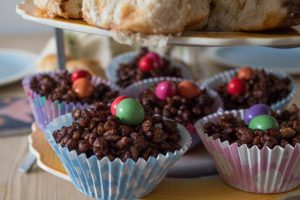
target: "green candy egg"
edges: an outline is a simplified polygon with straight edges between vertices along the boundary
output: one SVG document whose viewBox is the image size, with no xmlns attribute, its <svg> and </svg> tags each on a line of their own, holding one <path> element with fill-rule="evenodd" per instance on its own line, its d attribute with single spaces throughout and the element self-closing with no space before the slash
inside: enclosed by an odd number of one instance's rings
<svg viewBox="0 0 300 200">
<path fill-rule="evenodd" d="M 265 131 L 269 129 L 276 128 L 278 127 L 278 123 L 276 119 L 273 117 L 269 115 L 260 115 L 256 117 L 255 117 L 250 121 L 249 126 L 250 129 L 256 129 Z"/>
<path fill-rule="evenodd" d="M 122 100 L 117 107 L 117 113 L 116 111 L 117 116 L 121 121 L 123 123 L 127 125 L 137 125 L 141 123 L 144 120 L 145 114 L 143 106 L 136 100 L 131 98 L 127 98 L 127 99 Z"/>
</svg>

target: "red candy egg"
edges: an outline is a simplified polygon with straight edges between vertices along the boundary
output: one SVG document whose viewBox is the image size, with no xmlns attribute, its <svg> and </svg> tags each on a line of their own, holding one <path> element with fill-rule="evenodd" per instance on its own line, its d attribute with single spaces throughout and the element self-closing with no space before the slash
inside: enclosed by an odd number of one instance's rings
<svg viewBox="0 0 300 200">
<path fill-rule="evenodd" d="M 162 67 L 164 62 L 163 61 L 163 60 L 160 56 L 160 55 L 154 52 L 149 52 L 146 56 L 151 58 L 153 61 L 153 67 L 156 69 Z"/>
<path fill-rule="evenodd" d="M 118 97 L 112 102 L 110 110 L 111 110 L 111 114 L 115 116 L 116 116 L 116 111 L 119 104 L 122 100 L 129 98 L 128 96 L 120 96 Z"/>
<path fill-rule="evenodd" d="M 236 78 L 232 78 L 234 79 L 231 79 L 229 83 L 227 85 L 227 89 L 228 93 L 230 93 L 232 95 L 241 95 L 245 93 L 246 91 L 246 85 L 244 81 L 240 79 Z"/>
<path fill-rule="evenodd" d="M 72 83 L 73 81 L 74 83 L 77 79 L 84 78 L 91 80 L 91 78 L 92 78 L 90 73 L 88 71 L 84 70 L 77 70 L 73 72 L 71 76 Z"/>
<path fill-rule="evenodd" d="M 145 56 L 143 57 L 139 60 L 138 66 L 141 71 L 146 72 L 150 71 L 154 69 L 153 62 L 152 58 Z"/>
<path fill-rule="evenodd" d="M 163 64 L 163 61 L 157 53 L 153 52 L 150 52 L 145 55 L 139 60 L 138 66 L 141 71 L 146 72 L 151 71 L 151 70 L 160 68 Z"/>
<path fill-rule="evenodd" d="M 73 83 L 72 88 L 75 93 L 76 93 L 78 97 L 83 98 L 89 97 L 93 92 L 94 90 L 94 88 L 90 80 L 89 80 L 85 78 L 80 78 L 76 80 Z"/>
</svg>

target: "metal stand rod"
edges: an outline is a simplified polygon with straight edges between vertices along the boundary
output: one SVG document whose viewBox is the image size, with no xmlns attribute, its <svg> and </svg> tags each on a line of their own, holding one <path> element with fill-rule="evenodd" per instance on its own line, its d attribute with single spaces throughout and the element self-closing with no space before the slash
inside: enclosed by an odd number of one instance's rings
<svg viewBox="0 0 300 200">
<path fill-rule="evenodd" d="M 55 37 L 56 41 L 57 57 L 57 61 L 58 67 L 60 70 L 64 70 L 65 68 L 66 59 L 65 55 L 64 40 L 64 34 L 63 30 L 59 28 L 55 28 Z"/>
</svg>

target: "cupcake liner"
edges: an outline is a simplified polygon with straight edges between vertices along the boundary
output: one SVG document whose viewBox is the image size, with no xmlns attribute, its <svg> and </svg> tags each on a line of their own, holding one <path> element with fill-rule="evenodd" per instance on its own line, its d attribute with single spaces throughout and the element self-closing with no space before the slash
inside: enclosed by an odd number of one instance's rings
<svg viewBox="0 0 300 200">
<path fill-rule="evenodd" d="M 134 199 L 146 196 L 154 190 L 156 186 L 160 183 L 167 173 L 170 168 L 188 149 L 191 143 L 191 139 L 186 129 L 178 124 L 181 136 L 181 149 L 173 153 L 159 154 L 157 158 L 150 157 L 147 161 L 140 157 L 136 162 L 129 158 L 126 162 L 123 162 L 118 158 L 113 161 L 111 161 L 106 157 L 100 160 L 95 156 L 87 158 L 85 154 L 78 155 L 75 151 L 69 152 L 67 148 L 62 148 L 61 145 L 56 143 L 52 135 L 53 131 L 61 129 L 64 126 L 70 126 L 73 121 L 72 114 L 67 114 L 57 118 L 48 125 L 46 131 L 46 138 L 52 147 L 67 171 L 73 183 L 77 189 L 86 195 L 98 199 L 109 200 L 118 199 Z"/>
<path fill-rule="evenodd" d="M 158 77 L 160 78 L 155 78 L 147 79 L 137 82 L 129 86 L 125 89 L 120 91 L 122 94 L 136 98 L 138 98 L 141 93 L 150 87 L 152 87 L 163 81 L 180 82 L 185 79 L 170 77 Z M 215 101 L 213 108 L 214 106 L 214 112 L 217 112 L 223 109 L 223 104 L 222 100 L 216 92 L 210 89 L 206 88 L 208 92 L 209 96 L 211 96 Z M 192 132 L 190 131 L 192 138 L 192 143 L 190 147 L 190 149 L 192 149 L 200 143 L 200 139 L 196 131 Z M 204 89 L 204 86 L 199 88 Z"/>
<path fill-rule="evenodd" d="M 42 74 L 36 74 L 38 75 L 33 75 L 23 79 L 22 84 L 25 92 L 30 103 L 35 120 L 38 126 L 43 130 L 46 128 L 47 124 L 59 116 L 69 113 L 76 109 L 85 109 L 89 107 L 91 105 L 84 103 L 69 103 L 61 101 L 53 101 L 49 99 L 46 99 L 46 97 L 40 95 L 33 91 L 30 87 L 30 83 L 33 77 L 41 75 Z M 92 84 L 95 85 L 102 83 L 103 83 L 109 86 L 113 91 L 119 90 L 119 88 L 113 84 L 102 79 L 98 77 L 92 77 Z M 51 76 L 55 76 L 55 72 L 50 72 L 52 73 L 47 73 Z"/>
<path fill-rule="evenodd" d="M 136 52 L 131 52 L 123 54 L 120 55 L 114 58 L 106 69 L 106 76 L 111 82 L 115 83 L 118 81 L 117 72 L 121 64 L 125 63 L 129 63 L 131 62 L 133 58 L 137 56 L 139 52 L 134 51 Z M 186 66 L 180 62 L 172 60 L 170 61 L 174 64 L 172 65 L 175 66 L 181 69 L 182 71 L 183 78 L 188 79 L 193 79 L 193 77 L 192 73 L 188 70 Z"/>
<path fill-rule="evenodd" d="M 289 95 L 285 98 L 277 102 L 272 104 L 271 107 L 274 110 L 283 110 L 290 102 L 296 93 L 297 88 L 294 81 L 291 76 L 287 73 L 285 72 L 272 69 L 258 68 L 256 69 L 261 69 L 265 70 L 268 74 L 273 74 L 280 78 L 284 78 L 288 77 L 289 78 L 291 82 L 290 91 Z M 238 69 L 233 69 L 235 70 L 230 70 L 223 73 L 218 74 L 204 81 L 202 85 L 209 88 L 214 89 L 224 84 L 229 82 L 235 75 L 238 71 Z"/>
<path fill-rule="evenodd" d="M 203 143 L 214 161 L 217 169 L 220 175 L 225 182 L 233 187 L 247 192 L 260 193 L 278 193 L 290 191 L 300 185 L 300 143 L 295 147 L 288 145 L 284 148 L 277 146 L 273 149 L 266 147 L 260 149 L 256 146 L 249 148 L 245 144 L 239 147 L 237 143 L 229 144 L 228 141 L 221 142 L 219 138 L 215 140 L 207 135 L 202 128 L 204 124 L 208 122 L 217 121 L 223 114 L 232 114 L 238 118 L 243 119 L 243 110 L 236 111 L 232 111 L 210 115 L 198 121 L 196 127 Z"/>
</svg>

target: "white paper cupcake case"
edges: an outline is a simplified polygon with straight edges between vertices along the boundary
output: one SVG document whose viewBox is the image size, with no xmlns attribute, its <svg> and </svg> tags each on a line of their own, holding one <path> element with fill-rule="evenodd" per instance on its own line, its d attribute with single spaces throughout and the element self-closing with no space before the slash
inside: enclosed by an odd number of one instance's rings
<svg viewBox="0 0 300 200">
<path fill-rule="evenodd" d="M 146 79 L 135 83 L 129 86 L 125 89 L 121 90 L 121 94 L 136 98 L 138 98 L 141 93 L 150 87 L 152 87 L 163 81 L 170 81 L 179 83 L 180 82 L 186 79 L 171 77 L 160 77 L 156 78 Z M 213 112 L 217 112 L 222 110 L 223 106 L 223 104 L 222 100 L 217 93 L 213 90 L 206 88 L 209 95 L 211 97 L 215 100 Z M 191 133 L 192 139 L 192 143 L 189 149 L 193 149 L 198 143 L 199 145 L 200 139 L 197 133 Z M 199 88 L 204 89 L 204 86 Z"/>
<path fill-rule="evenodd" d="M 84 109 L 89 107 L 90 105 L 89 104 L 75 103 L 69 103 L 58 101 L 53 101 L 48 99 L 47 100 L 45 96 L 42 96 L 30 89 L 30 82 L 34 76 L 38 76 L 39 74 L 31 76 L 30 76 L 26 78 L 22 81 L 23 87 L 24 90 L 30 103 L 35 120 L 37 124 L 42 130 L 46 128 L 47 124 L 59 116 L 69 113 L 76 109 Z M 93 77 L 92 80 L 93 85 L 97 85 L 101 83 L 108 85 L 114 91 L 119 91 L 120 89 L 118 87 L 111 83 L 98 77 Z M 53 73 L 48 73 L 49 75 L 54 76 L 55 76 L 55 72 L 51 72 Z"/>
<path fill-rule="evenodd" d="M 131 52 L 123 54 L 122 54 L 114 58 L 106 69 L 106 76 L 111 82 L 115 83 L 118 81 L 117 72 L 121 64 L 131 62 L 133 58 L 137 56 L 139 52 Z M 183 78 L 188 79 L 193 79 L 193 76 L 190 70 L 184 65 L 182 63 L 171 60 L 173 66 L 175 66 L 181 69 L 182 71 Z"/>
<path fill-rule="evenodd" d="M 158 158 L 150 157 L 147 161 L 141 158 L 136 162 L 129 158 L 124 164 L 120 159 L 116 159 L 112 162 L 106 157 L 98 161 L 95 155 L 88 159 L 85 154 L 77 155 L 75 151 L 69 152 L 67 148 L 63 148 L 58 144 L 55 141 L 52 135 L 53 131 L 61 129 L 64 126 L 70 126 L 73 121 L 71 114 L 67 114 L 57 118 L 48 125 L 46 131 L 46 138 L 52 147 L 67 171 L 73 183 L 77 189 L 86 195 L 98 199 L 108 200 L 133 199 L 143 197 L 152 192 L 165 176 L 170 168 L 188 149 L 191 143 L 191 139 L 186 129 L 178 124 L 178 126 L 182 138 L 180 143 L 182 148 L 174 153 L 168 153 L 165 155 L 159 154 Z"/>
<path fill-rule="evenodd" d="M 229 144 L 228 141 L 222 142 L 218 139 L 215 140 L 204 133 L 203 127 L 204 123 L 217 121 L 222 115 L 230 113 L 243 120 L 243 110 L 232 111 L 210 115 L 198 121 L 196 127 L 204 145 L 213 159 L 220 175 L 225 182 L 233 187 L 244 191 L 256 193 L 279 193 L 289 191 L 300 185 L 300 143 L 295 147 L 288 145 L 284 148 L 278 146 L 273 149 L 266 147 L 260 150 L 256 146 L 249 148 L 245 145 L 238 147 L 237 143 Z"/>
<path fill-rule="evenodd" d="M 294 81 L 291 76 L 287 73 L 282 71 L 270 69 L 262 68 L 257 68 L 259 69 L 263 69 L 269 74 L 273 74 L 280 78 L 284 78 L 288 77 L 289 78 L 291 82 L 290 91 L 289 95 L 285 98 L 271 105 L 272 110 L 283 110 L 290 102 L 296 93 L 297 88 Z M 224 84 L 229 82 L 235 75 L 238 71 L 238 69 L 233 69 L 216 75 L 204 81 L 203 81 L 202 85 L 205 87 L 212 88 L 210 89 L 215 89 Z"/>
</svg>

